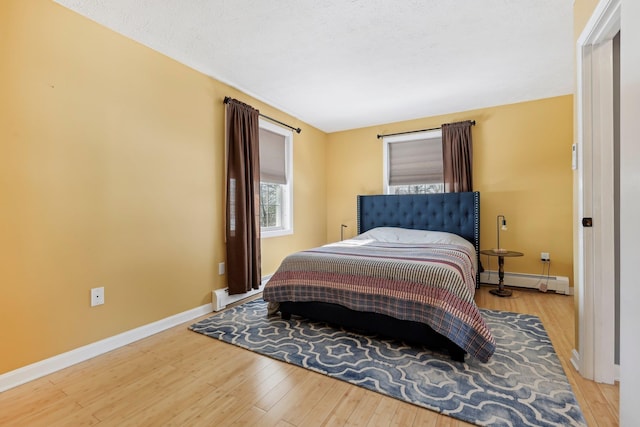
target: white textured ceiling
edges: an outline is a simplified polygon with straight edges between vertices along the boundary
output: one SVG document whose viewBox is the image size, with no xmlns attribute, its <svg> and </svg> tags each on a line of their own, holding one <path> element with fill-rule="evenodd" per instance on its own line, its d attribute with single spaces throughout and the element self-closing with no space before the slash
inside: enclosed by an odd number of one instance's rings
<svg viewBox="0 0 640 427">
<path fill-rule="evenodd" d="M 60 4 L 197 70 L 243 91 L 326 132 L 330 132 L 573 93 L 573 0 L 81 0 L 55 0 Z"/>
</svg>

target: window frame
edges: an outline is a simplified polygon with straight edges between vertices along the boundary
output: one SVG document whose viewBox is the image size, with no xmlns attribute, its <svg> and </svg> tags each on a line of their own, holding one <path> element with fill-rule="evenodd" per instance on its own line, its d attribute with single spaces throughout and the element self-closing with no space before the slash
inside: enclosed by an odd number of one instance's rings
<svg viewBox="0 0 640 427">
<path fill-rule="evenodd" d="M 294 234 L 293 223 L 293 131 L 281 127 L 261 118 L 259 120 L 259 128 L 272 132 L 279 135 L 283 136 L 285 149 L 285 168 L 287 180 L 287 184 L 278 184 L 282 186 L 281 215 L 281 226 L 273 227 L 261 227 L 261 238 L 268 238 Z"/>
<path fill-rule="evenodd" d="M 442 144 L 442 129 L 434 129 L 425 131 L 383 137 L 383 194 L 396 194 L 394 193 L 390 193 L 389 176 L 390 169 L 389 160 L 389 148 L 392 143 L 407 142 L 424 139 L 434 139 L 439 138 Z M 442 188 L 444 193 L 444 178 L 443 176 Z"/>
</svg>

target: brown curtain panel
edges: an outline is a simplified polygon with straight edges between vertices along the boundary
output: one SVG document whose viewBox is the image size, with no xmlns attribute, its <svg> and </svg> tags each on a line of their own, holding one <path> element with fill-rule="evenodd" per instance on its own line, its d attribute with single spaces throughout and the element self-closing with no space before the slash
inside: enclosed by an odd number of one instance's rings
<svg viewBox="0 0 640 427">
<path fill-rule="evenodd" d="M 260 176 L 259 149 L 259 111 L 236 100 L 229 100 L 226 107 L 227 162 L 226 213 L 226 254 L 228 289 L 230 295 L 245 293 L 253 289 L 258 289 L 261 281 L 261 267 L 259 206 Z"/>
<path fill-rule="evenodd" d="M 445 124 L 441 125 L 442 133 L 443 155 L 443 168 L 445 192 L 460 192 L 473 191 L 472 172 L 472 149 L 471 120 L 457 123 Z"/>
</svg>

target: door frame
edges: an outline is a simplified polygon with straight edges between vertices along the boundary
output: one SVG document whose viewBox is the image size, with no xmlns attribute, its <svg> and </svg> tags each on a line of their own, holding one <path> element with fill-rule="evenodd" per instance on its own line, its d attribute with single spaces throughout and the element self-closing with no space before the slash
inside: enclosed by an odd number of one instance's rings
<svg viewBox="0 0 640 427">
<path fill-rule="evenodd" d="M 613 177 L 615 172 L 613 162 L 613 101 L 612 40 L 620 30 L 621 12 L 621 0 L 601 0 L 577 41 L 577 91 L 576 95 L 577 167 L 578 171 L 577 194 L 577 214 L 575 220 L 577 238 L 578 340 L 578 351 L 573 351 L 572 362 L 583 377 L 600 382 L 613 383 L 617 376 L 614 358 L 615 340 L 615 238 L 614 227 L 615 209 L 613 201 Z M 581 225 L 583 217 L 593 217 L 593 227 L 587 229 Z"/>
</svg>

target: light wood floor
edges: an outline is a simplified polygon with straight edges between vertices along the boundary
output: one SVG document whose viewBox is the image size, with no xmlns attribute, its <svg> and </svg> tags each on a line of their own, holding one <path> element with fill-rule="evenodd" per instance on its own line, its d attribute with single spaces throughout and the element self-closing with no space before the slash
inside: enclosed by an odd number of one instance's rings
<svg viewBox="0 0 640 427">
<path fill-rule="evenodd" d="M 442 427 L 465 426 L 469 424 L 300 368 L 267 358 L 188 330 L 185 324 L 0 394 L 0 426 L 76 426 L 89 425 L 112 426 L 155 426 L 164 425 L 187 426 L 218 426 L 235 425 L 258 426 L 434 426 Z M 487 308 L 534 314 L 541 318 L 560 358 L 589 426 L 618 426 L 618 387 L 598 384 L 581 378 L 569 362 L 574 342 L 574 320 L 573 297 L 516 289 L 512 298 L 501 298 L 488 294 L 488 287 L 482 287 L 477 294 L 478 305 Z"/>
</svg>

